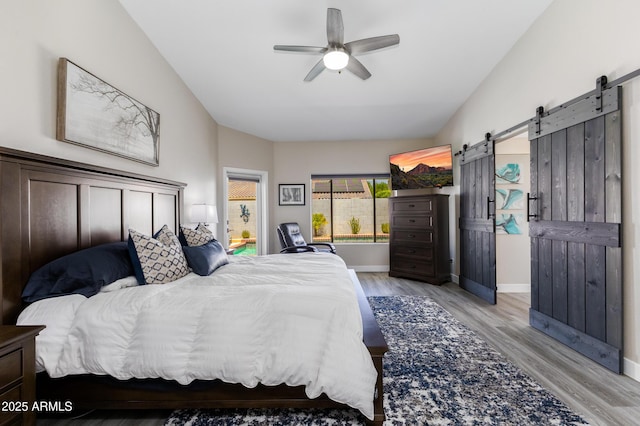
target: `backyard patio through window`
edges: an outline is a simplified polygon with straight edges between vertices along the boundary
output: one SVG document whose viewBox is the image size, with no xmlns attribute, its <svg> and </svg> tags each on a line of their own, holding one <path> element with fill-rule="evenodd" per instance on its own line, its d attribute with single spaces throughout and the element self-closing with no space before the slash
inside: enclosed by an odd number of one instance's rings
<svg viewBox="0 0 640 426">
<path fill-rule="evenodd" d="M 388 242 L 389 230 L 388 198 L 390 194 L 388 176 L 334 176 L 328 177 L 312 176 L 312 237 L 314 242 L 336 242 L 363 243 Z"/>
</svg>

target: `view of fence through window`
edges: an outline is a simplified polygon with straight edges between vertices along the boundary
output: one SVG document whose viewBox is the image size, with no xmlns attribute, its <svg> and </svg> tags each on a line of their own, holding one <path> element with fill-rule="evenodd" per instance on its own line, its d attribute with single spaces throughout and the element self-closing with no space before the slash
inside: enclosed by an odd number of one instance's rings
<svg viewBox="0 0 640 426">
<path fill-rule="evenodd" d="M 382 176 L 333 177 L 312 177 L 312 226 L 314 242 L 350 242 L 357 243 L 388 242 L 389 230 L 388 198 L 391 192 L 389 186 L 389 178 Z"/>
<path fill-rule="evenodd" d="M 256 255 L 257 221 L 257 182 L 248 180 L 238 179 L 229 179 L 228 184 L 228 221 L 227 225 L 228 231 L 228 247 L 233 250 L 233 255 Z"/>
</svg>

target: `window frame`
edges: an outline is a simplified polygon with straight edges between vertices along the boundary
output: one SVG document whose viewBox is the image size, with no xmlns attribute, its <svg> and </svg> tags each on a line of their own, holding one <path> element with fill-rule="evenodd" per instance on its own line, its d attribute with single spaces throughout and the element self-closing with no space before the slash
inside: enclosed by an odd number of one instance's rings
<svg viewBox="0 0 640 426">
<path fill-rule="evenodd" d="M 311 191 L 310 220 L 313 216 L 314 212 L 313 200 L 314 188 L 314 181 L 319 180 L 329 180 L 330 196 L 329 198 L 330 202 L 330 242 L 334 244 L 388 244 L 388 238 L 383 241 L 378 241 L 379 236 L 376 231 L 377 227 L 377 212 L 376 199 L 384 199 L 381 197 L 376 197 L 376 181 L 380 181 L 385 180 L 390 190 L 390 184 L 391 178 L 390 174 L 384 173 L 364 173 L 360 174 L 317 174 L 311 175 L 310 183 Z M 357 241 L 351 242 L 339 241 L 335 242 L 334 221 L 335 212 L 334 209 L 334 179 L 361 179 L 373 182 L 373 190 L 371 195 L 373 222 L 373 241 Z M 313 234 L 313 224 L 311 227 L 312 231 L 311 239 L 315 242 L 315 237 Z M 391 193 L 388 197 L 384 197 L 387 199 L 391 197 Z"/>
</svg>

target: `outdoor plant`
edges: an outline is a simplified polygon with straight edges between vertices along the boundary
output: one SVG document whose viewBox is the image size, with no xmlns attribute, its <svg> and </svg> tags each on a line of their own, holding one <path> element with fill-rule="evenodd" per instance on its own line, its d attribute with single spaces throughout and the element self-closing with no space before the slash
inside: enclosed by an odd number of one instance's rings
<svg viewBox="0 0 640 426">
<path fill-rule="evenodd" d="M 381 229 L 382 233 L 389 233 L 390 227 L 389 223 L 382 223 L 381 225 Z"/>
<path fill-rule="evenodd" d="M 352 234 L 358 234 L 360 231 L 361 227 L 360 222 L 358 218 L 352 217 L 349 222 L 349 224 L 351 228 Z"/>
<path fill-rule="evenodd" d="M 375 194 L 375 198 L 389 198 L 391 194 L 391 190 L 390 190 L 387 182 L 376 182 L 375 187 L 375 189 L 372 183 L 373 182 L 368 182 L 369 190 L 370 188 L 371 193 Z"/>
<path fill-rule="evenodd" d="M 241 233 L 242 238 L 246 239 L 250 238 L 250 231 L 248 230 L 243 230 Z"/>
<path fill-rule="evenodd" d="M 327 219 L 323 213 L 314 213 L 312 216 L 312 224 L 314 236 L 320 236 L 321 234 L 322 227 L 328 223 Z"/>
</svg>

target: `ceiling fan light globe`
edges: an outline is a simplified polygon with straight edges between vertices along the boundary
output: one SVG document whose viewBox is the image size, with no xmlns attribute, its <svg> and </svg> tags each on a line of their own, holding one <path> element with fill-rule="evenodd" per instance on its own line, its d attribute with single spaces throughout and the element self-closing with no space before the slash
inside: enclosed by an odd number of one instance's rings
<svg viewBox="0 0 640 426">
<path fill-rule="evenodd" d="M 347 65 L 349 61 L 349 56 L 346 52 L 338 50 L 333 50 L 326 53 L 323 58 L 323 61 L 326 68 L 332 70 L 339 70 L 344 69 Z"/>
</svg>

